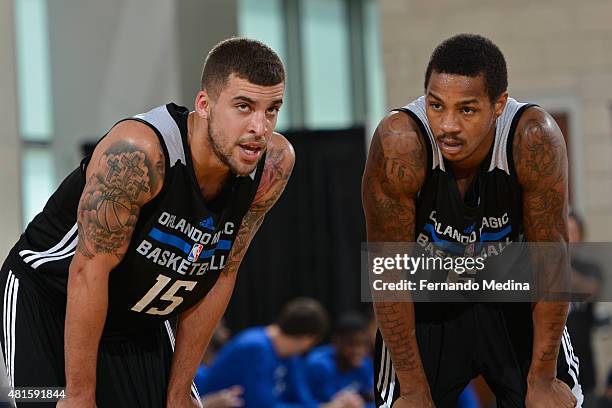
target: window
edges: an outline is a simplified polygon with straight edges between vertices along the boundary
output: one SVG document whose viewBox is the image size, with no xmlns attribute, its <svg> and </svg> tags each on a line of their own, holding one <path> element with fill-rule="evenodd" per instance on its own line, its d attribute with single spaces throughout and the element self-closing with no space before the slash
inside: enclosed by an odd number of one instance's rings
<svg viewBox="0 0 612 408">
<path fill-rule="evenodd" d="M 53 158 L 51 152 L 52 128 L 52 104 L 49 65 L 47 5 L 45 0 L 16 0 L 15 5 L 15 19 L 19 113 L 19 129 L 23 143 L 22 156 L 22 196 L 24 225 L 28 223 L 43 207 L 55 184 Z"/>
<path fill-rule="evenodd" d="M 350 67 L 350 42 L 347 3 L 343 0 L 309 0 L 301 2 L 301 15 L 304 88 L 304 98 L 305 114 L 304 123 L 307 128 L 343 128 L 350 127 L 355 121 L 353 116 L 351 99 L 352 93 L 352 73 Z"/>
<path fill-rule="evenodd" d="M 245 0 L 239 0 L 238 5 L 238 26 L 241 35 L 258 40 L 263 42 L 275 50 L 287 68 L 287 59 L 285 41 L 285 21 L 283 18 L 283 0 L 259 0 L 255 1 Z M 286 89 L 286 94 L 277 124 L 277 129 L 281 130 L 288 127 L 290 120 L 288 112 L 290 111 L 290 99 L 287 95 L 288 90 Z"/>
<path fill-rule="evenodd" d="M 385 113 L 382 62 L 380 56 L 378 21 L 378 3 L 374 0 L 239 0 L 239 30 L 241 35 L 261 40 L 277 51 L 284 62 L 287 72 L 287 90 L 278 128 L 338 129 L 366 125 L 371 129 L 371 122 L 376 124 Z"/>
<path fill-rule="evenodd" d="M 387 110 L 386 105 L 386 98 L 384 76 L 384 68 L 381 50 L 381 45 L 379 27 L 379 21 L 378 0 L 366 0 L 364 3 L 364 17 L 363 15 L 364 27 L 365 72 L 366 82 L 366 110 L 365 115 L 367 135 L 371 136 L 378 123 L 385 115 Z"/>
<path fill-rule="evenodd" d="M 35 215 L 41 211 L 47 200 L 53 192 L 53 187 L 55 184 L 52 154 L 46 146 L 27 145 L 22 154 L 22 194 L 24 198 L 23 203 L 24 225 L 31 221 Z"/>
</svg>

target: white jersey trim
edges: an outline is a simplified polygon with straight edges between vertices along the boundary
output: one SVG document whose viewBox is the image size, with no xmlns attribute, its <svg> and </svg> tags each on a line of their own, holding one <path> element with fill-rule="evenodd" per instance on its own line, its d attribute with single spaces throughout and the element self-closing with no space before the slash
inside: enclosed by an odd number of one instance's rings
<svg viewBox="0 0 612 408">
<path fill-rule="evenodd" d="M 507 145 L 513 120 L 516 114 L 526 103 L 521 103 L 512 98 L 508 98 L 506 105 L 502 113 L 496 122 L 496 132 L 491 163 L 488 170 L 489 172 L 497 168 L 498 168 L 510 174 L 509 166 L 508 162 Z"/>
<path fill-rule="evenodd" d="M 69 240 L 74 236 L 77 231 L 77 222 L 72 227 L 56 245 L 49 249 L 45 251 L 39 252 L 31 250 L 23 250 L 18 253 L 23 258 L 24 262 L 28 263 L 37 259 L 46 257 L 55 254 L 60 251 Z"/>
<path fill-rule="evenodd" d="M 165 142 L 169 157 L 170 166 L 174 166 L 178 160 L 179 161 L 186 165 L 185 153 L 180 130 L 174 119 L 170 114 L 166 105 L 163 105 L 141 114 L 136 115 L 133 117 L 142 120 L 150 124 L 158 130 Z"/>
<path fill-rule="evenodd" d="M 72 227 L 57 244 L 48 250 L 39 252 L 31 250 L 23 250 L 18 253 L 24 259 L 22 260 L 36 270 L 39 266 L 49 262 L 60 260 L 74 255 L 78 241 L 77 224 L 76 222 Z"/>
<path fill-rule="evenodd" d="M 390 353 L 386 347 L 383 339 L 382 346 L 380 364 L 381 364 L 376 388 L 384 402 L 377 408 L 390 408 L 393 402 L 393 397 L 395 386 L 395 379 L 396 373 L 392 362 Z"/>
<path fill-rule="evenodd" d="M 568 372 L 574 383 L 571 391 L 577 400 L 576 408 L 581 408 L 584 401 L 584 397 L 579 380 L 579 360 L 574 354 L 569 333 L 566 326 L 561 337 L 562 342 L 561 346 L 568 366 Z"/>
<path fill-rule="evenodd" d="M 414 101 L 404 106 L 404 108 L 409 110 L 415 114 L 420 120 L 427 133 L 432 147 L 432 170 L 439 166 L 442 171 L 445 171 L 444 163 L 442 154 L 437 144 L 427 118 L 426 111 L 425 96 L 422 96 Z"/>
<path fill-rule="evenodd" d="M 10 270 L 6 282 L 3 301 L 4 309 L 3 321 L 4 351 L 3 349 L 5 360 L 9 387 L 14 387 L 15 371 L 14 367 L 15 353 L 15 346 L 16 342 L 15 337 L 16 311 L 17 298 L 19 286 L 19 279 Z"/>
<path fill-rule="evenodd" d="M 502 113 L 496 122 L 496 130 L 491 163 L 488 170 L 489 172 L 497 168 L 510 175 L 510 169 L 508 161 L 507 143 L 514 118 L 517 112 L 528 103 L 519 102 L 512 98 L 508 98 L 506 105 Z M 422 96 L 402 108 L 409 110 L 417 116 L 425 128 L 432 147 L 432 169 L 438 167 L 443 171 L 445 171 L 443 156 L 430 127 L 426 113 L 426 109 L 425 96 Z"/>
</svg>

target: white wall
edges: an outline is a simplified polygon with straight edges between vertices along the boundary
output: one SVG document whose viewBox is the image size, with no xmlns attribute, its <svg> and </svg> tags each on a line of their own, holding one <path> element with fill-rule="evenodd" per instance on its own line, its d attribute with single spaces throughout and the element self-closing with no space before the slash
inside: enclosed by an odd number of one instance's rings
<svg viewBox="0 0 612 408">
<path fill-rule="evenodd" d="M 182 103 L 192 109 L 195 95 L 199 90 L 202 68 L 206 56 L 212 47 L 222 40 L 237 35 L 238 31 L 238 19 L 237 0 L 179 0 L 177 4 L 176 23 L 179 31 L 180 89 L 184 100 Z"/>
<path fill-rule="evenodd" d="M 62 178 L 76 166 L 81 156 L 80 145 L 83 140 L 97 140 L 118 120 L 171 101 L 190 106 L 199 87 L 199 77 L 205 54 L 214 43 L 236 31 L 235 2 L 184 0 L 48 0 L 54 128 L 53 148 L 58 177 Z"/>
<path fill-rule="evenodd" d="M 177 37 L 174 16 L 174 3 L 163 0 L 107 0 L 101 1 L 85 0 L 49 0 L 48 4 L 49 20 L 54 134 L 53 147 L 58 177 L 62 178 L 74 168 L 81 156 L 80 143 L 84 140 L 97 140 L 118 120 L 172 100 L 179 100 L 178 62 L 176 49 Z"/>
<path fill-rule="evenodd" d="M 191 107 L 199 86 L 202 64 L 209 49 L 220 40 L 237 34 L 236 0 L 45 0 L 48 14 L 48 38 L 50 71 L 52 130 L 52 151 L 56 178 L 52 191 L 65 176 L 77 166 L 82 156 L 80 147 L 84 141 L 97 141 L 116 121 L 171 101 Z M 22 229 L 21 165 L 15 47 L 14 0 L 0 1 L 0 73 L 0 120 L 3 125 L 0 131 L 0 181 L 3 191 L 0 201 L 0 258 L 11 247 Z"/>
</svg>

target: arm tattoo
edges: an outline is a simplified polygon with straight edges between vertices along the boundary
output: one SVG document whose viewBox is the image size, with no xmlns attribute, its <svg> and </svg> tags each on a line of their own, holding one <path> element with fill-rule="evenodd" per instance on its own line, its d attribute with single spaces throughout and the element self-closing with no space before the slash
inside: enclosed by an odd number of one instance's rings
<svg viewBox="0 0 612 408">
<path fill-rule="evenodd" d="M 237 271 L 240 264 L 247 250 L 253 235 L 254 235 L 263 222 L 264 214 L 249 211 L 244 217 L 230 253 L 228 262 L 223 270 L 223 274 L 227 276 Z"/>
<path fill-rule="evenodd" d="M 567 158 L 564 143 L 561 136 L 557 137 L 552 136 L 549 129 L 545 128 L 541 120 L 529 120 L 520 133 L 515 137 L 514 158 L 519 180 L 524 190 L 524 222 L 528 240 L 542 242 L 553 242 L 566 241 L 567 227 L 565 219 L 567 207 Z"/>
<path fill-rule="evenodd" d="M 276 202 L 282 193 L 290 177 L 293 163 L 288 167 L 287 149 L 271 149 L 267 151 L 266 160 L 263 171 L 256 194 L 251 207 L 244 217 L 230 253 L 228 262 L 223 270 L 223 275 L 228 275 L 237 271 L 253 237 L 263 222 L 266 213 Z"/>
<path fill-rule="evenodd" d="M 381 241 L 391 242 L 414 241 L 414 234 L 416 209 L 414 199 L 422 184 L 425 177 L 426 167 L 426 150 L 419 135 L 405 124 L 405 118 L 400 117 L 396 114 L 384 120 L 376 131 L 372 143 L 371 150 L 363 182 L 363 198 L 368 226 L 368 240 L 372 242 Z"/>
<path fill-rule="evenodd" d="M 143 152 L 125 141 L 114 144 L 104 152 L 98 162 L 90 165 L 97 165 L 96 169 L 88 179 L 81 197 L 77 214 L 79 235 L 78 249 L 84 256 L 91 258 L 97 253 L 107 253 L 121 258 L 128 243 L 137 220 L 141 205 L 152 197 L 163 182 L 164 164 L 162 155 L 154 162 Z"/>
<path fill-rule="evenodd" d="M 270 207 L 276 202 L 282 193 L 289 179 L 291 173 L 291 169 L 287 170 L 285 162 L 286 160 L 286 150 L 278 149 L 271 149 L 266 156 L 266 163 L 261 178 L 256 195 L 254 199 L 255 205 L 250 210 L 256 212 L 267 212 Z"/>
<path fill-rule="evenodd" d="M 397 113 L 385 118 L 378 127 L 374 135 L 363 180 L 362 192 L 367 224 L 368 242 L 400 242 L 415 241 L 416 196 L 424 181 L 426 172 L 427 152 L 420 135 L 412 126 L 403 113 Z M 421 367 L 419 351 L 415 336 L 413 304 L 408 302 L 375 302 L 374 306 L 376 311 L 377 322 L 391 355 L 396 371 L 413 371 Z"/>
<path fill-rule="evenodd" d="M 564 329 L 567 315 L 567 308 L 551 303 L 550 305 L 549 318 L 542 329 L 543 338 L 541 340 L 542 348 L 538 350 L 538 353 L 535 357 L 540 361 L 546 362 L 555 361 L 556 363 L 559 351 L 560 333 L 562 333 Z"/>
<path fill-rule="evenodd" d="M 567 156 L 563 137 L 557 127 L 542 112 L 532 118 L 517 132 L 513 145 L 514 160 L 519 182 L 523 189 L 523 218 L 526 237 L 528 242 L 546 242 L 547 244 L 538 246 L 532 253 L 536 284 L 539 288 L 557 288 L 564 292 L 567 257 L 567 217 L 568 195 Z M 534 358 L 541 362 L 554 363 L 557 358 L 560 342 L 567 315 L 567 302 L 539 302 L 534 303 Z"/>
<path fill-rule="evenodd" d="M 384 339 L 385 343 L 392 354 L 392 360 L 396 371 L 412 371 L 420 367 L 420 357 L 417 343 L 414 337 L 415 332 L 414 327 L 414 317 L 411 305 L 404 302 L 375 302 L 377 324 L 384 335 Z M 408 324 L 403 323 L 407 316 L 409 319 Z"/>
</svg>

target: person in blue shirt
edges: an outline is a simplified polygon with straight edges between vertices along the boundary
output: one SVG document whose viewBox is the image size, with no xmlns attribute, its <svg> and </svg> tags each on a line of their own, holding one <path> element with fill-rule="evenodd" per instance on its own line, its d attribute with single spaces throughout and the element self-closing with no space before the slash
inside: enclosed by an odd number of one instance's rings
<svg viewBox="0 0 612 408">
<path fill-rule="evenodd" d="M 320 303 L 315 300 L 306 298 L 299 298 L 290 302 L 285 306 L 276 322 L 268 326 L 248 329 L 238 334 L 223 347 L 205 374 L 199 388 L 200 393 L 207 394 L 239 385 L 243 391 L 242 398 L 246 407 L 253 408 L 317 407 L 336 408 L 360 408 L 355 393 L 341 393 L 328 404 L 320 405 L 310 392 L 304 376 L 303 362 L 300 356 L 317 344 L 324 334 L 328 325 L 327 315 Z"/>
<path fill-rule="evenodd" d="M 223 345 L 228 341 L 231 336 L 231 332 L 225 324 L 224 319 L 221 319 L 217 325 L 212 335 L 211 339 L 205 352 L 200 365 L 197 370 L 194 382 L 198 389 L 202 389 L 202 382 L 209 367 L 215 359 L 216 355 Z M 244 403 L 241 397 L 242 391 L 241 386 L 234 386 L 227 389 L 220 390 L 209 394 L 201 394 L 201 402 L 204 407 L 209 408 L 234 408 L 243 407 Z"/>
<path fill-rule="evenodd" d="M 469 383 L 460 395 L 457 404 L 457 408 L 482 408 L 480 403 L 475 389 L 472 383 Z"/>
<path fill-rule="evenodd" d="M 374 407 L 373 400 L 373 364 L 369 353 L 371 348 L 369 343 L 368 324 L 364 317 L 354 312 L 348 312 L 340 317 L 334 331 L 332 344 L 322 346 L 312 351 L 307 359 L 306 366 L 307 379 L 311 392 L 318 401 L 323 402 L 331 401 L 335 395 L 341 392 L 351 391 L 359 395 L 363 403 L 367 403 L 366 407 Z"/>
</svg>

